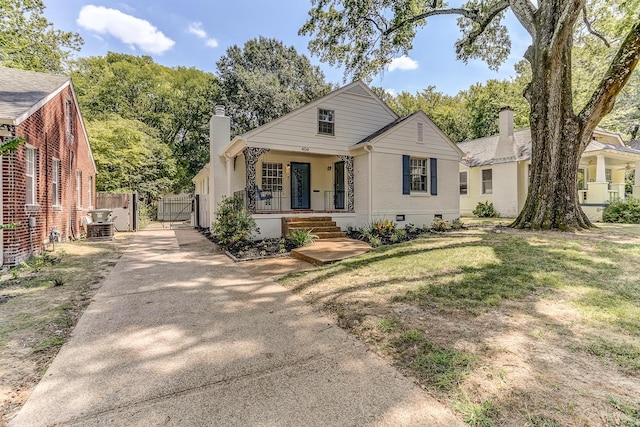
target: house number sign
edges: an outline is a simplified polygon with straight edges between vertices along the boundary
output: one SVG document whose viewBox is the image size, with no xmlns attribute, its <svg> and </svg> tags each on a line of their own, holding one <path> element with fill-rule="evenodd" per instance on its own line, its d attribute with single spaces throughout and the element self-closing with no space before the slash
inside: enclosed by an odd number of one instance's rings
<svg viewBox="0 0 640 427">
<path fill-rule="evenodd" d="M 301 146 L 301 150 L 304 152 L 309 152 L 309 147 L 307 147 L 303 146 L 302 148 Z"/>
</svg>

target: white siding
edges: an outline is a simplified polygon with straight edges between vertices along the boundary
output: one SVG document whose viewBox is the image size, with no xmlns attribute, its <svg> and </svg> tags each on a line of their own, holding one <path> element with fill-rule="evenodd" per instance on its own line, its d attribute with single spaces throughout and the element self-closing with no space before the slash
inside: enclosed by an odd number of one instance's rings
<svg viewBox="0 0 640 427">
<path fill-rule="evenodd" d="M 346 92 L 338 92 L 335 96 L 326 98 L 318 103 L 313 103 L 287 115 L 285 120 L 277 121 L 270 125 L 266 125 L 247 135 L 247 142 L 248 146 L 270 148 L 274 150 L 328 154 L 348 154 L 348 148 L 393 121 L 397 118 L 375 98 Z M 335 135 L 331 136 L 318 134 L 318 108 L 333 110 L 335 114 Z"/>
<path fill-rule="evenodd" d="M 405 154 L 425 157 L 459 161 L 460 159 L 460 153 L 455 147 L 425 115 L 418 114 L 404 121 L 385 134 L 378 140 L 374 141 L 375 150 L 379 152 L 398 154 L 402 155 Z M 422 122 L 422 130 L 423 142 L 418 141 L 418 124 Z"/>
</svg>

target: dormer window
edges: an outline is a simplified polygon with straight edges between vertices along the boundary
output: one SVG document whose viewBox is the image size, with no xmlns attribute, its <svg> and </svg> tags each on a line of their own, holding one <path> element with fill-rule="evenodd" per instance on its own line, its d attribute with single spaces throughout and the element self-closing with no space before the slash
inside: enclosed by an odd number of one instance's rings
<svg viewBox="0 0 640 427">
<path fill-rule="evenodd" d="M 325 135 L 334 135 L 334 110 L 318 109 L 318 133 Z"/>
</svg>

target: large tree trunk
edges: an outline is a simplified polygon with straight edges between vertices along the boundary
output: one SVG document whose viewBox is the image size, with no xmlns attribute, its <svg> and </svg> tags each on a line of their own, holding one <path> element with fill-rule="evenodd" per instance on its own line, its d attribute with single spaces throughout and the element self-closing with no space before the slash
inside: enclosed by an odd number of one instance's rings
<svg viewBox="0 0 640 427">
<path fill-rule="evenodd" d="M 528 196 L 522 210 L 512 226 L 518 228 L 549 229 L 569 230 L 587 228 L 592 226 L 589 220 L 580 208 L 577 189 L 577 171 L 580 158 L 591 136 L 592 129 L 587 129 L 576 116 L 573 111 L 571 84 L 571 58 L 572 36 L 570 30 L 564 33 L 549 30 L 558 24 L 554 20 L 558 13 L 549 2 L 543 12 L 539 16 L 537 39 L 525 55 L 531 64 L 533 73 L 531 82 L 524 93 L 531 106 L 530 121 L 531 127 L 532 147 Z M 555 34 L 553 40 L 550 34 Z"/>
</svg>

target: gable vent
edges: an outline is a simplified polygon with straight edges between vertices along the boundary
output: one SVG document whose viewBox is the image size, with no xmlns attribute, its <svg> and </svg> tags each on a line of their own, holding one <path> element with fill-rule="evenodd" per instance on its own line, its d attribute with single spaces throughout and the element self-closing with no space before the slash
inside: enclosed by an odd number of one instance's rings
<svg viewBox="0 0 640 427">
<path fill-rule="evenodd" d="M 417 138 L 418 142 L 423 142 L 423 123 L 419 122 L 417 124 Z"/>
</svg>

